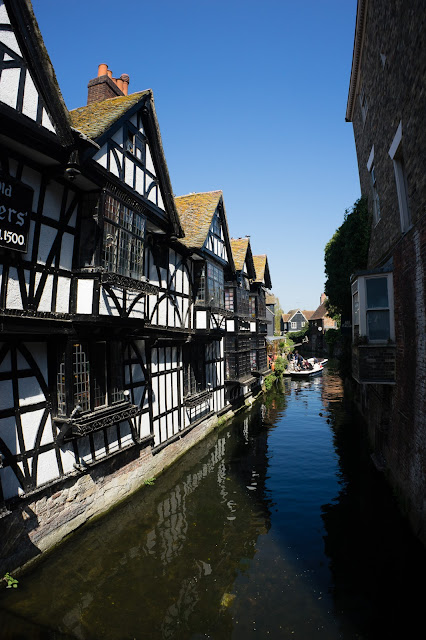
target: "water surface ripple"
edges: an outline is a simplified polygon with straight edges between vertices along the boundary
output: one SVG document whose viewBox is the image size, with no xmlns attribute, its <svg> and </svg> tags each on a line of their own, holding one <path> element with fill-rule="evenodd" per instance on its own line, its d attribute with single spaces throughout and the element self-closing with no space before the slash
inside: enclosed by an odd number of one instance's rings
<svg viewBox="0 0 426 640">
<path fill-rule="evenodd" d="M 27 639 L 136 640 L 200 639 L 233 640 L 260 638 L 311 640 L 421 638 L 425 628 L 425 550 L 412 538 L 397 511 L 390 491 L 372 466 L 359 417 L 343 395 L 342 382 L 331 364 L 321 377 L 306 382 L 290 380 L 200 443 L 152 485 L 144 488 L 93 525 L 84 528 L 19 579 L 19 589 L 0 592 L 0 637 L 5 640 Z"/>
</svg>

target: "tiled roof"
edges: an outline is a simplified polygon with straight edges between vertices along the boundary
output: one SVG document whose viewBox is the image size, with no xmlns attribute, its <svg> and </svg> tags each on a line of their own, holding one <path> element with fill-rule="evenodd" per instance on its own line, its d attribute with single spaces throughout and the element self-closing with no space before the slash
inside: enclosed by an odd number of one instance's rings
<svg viewBox="0 0 426 640">
<path fill-rule="evenodd" d="M 150 89 L 125 96 L 121 96 L 93 103 L 70 111 L 71 122 L 73 127 L 90 138 L 95 139 L 101 135 L 132 107 L 140 101 L 145 96 L 151 94 Z"/>
<path fill-rule="evenodd" d="M 277 301 L 275 295 L 273 294 L 267 294 L 265 299 L 265 303 L 268 305 L 276 304 Z"/>
<path fill-rule="evenodd" d="M 335 320 L 328 315 L 325 303 L 322 303 L 316 310 L 313 314 L 309 319 L 312 320 L 322 320 L 325 327 L 331 328 L 336 326 Z"/>
<path fill-rule="evenodd" d="M 235 267 L 238 272 L 243 270 L 249 245 L 249 237 L 243 237 L 245 238 L 231 239 L 231 244 L 232 252 L 234 260 Z"/>
<path fill-rule="evenodd" d="M 309 320 L 314 312 L 310 310 L 303 310 L 296 308 L 298 309 L 293 309 L 288 312 L 288 314 L 290 318 L 296 314 L 298 312 L 300 312 L 305 316 L 306 320 Z"/>
<path fill-rule="evenodd" d="M 289 321 L 291 316 L 290 315 L 290 314 L 283 313 L 282 316 L 282 318 L 283 322 L 287 322 Z"/>
<path fill-rule="evenodd" d="M 267 257 L 266 255 L 261 255 L 259 256 L 253 256 L 253 260 L 255 268 L 256 274 L 256 282 L 264 282 L 265 276 L 265 272 Z"/>
<path fill-rule="evenodd" d="M 312 314 L 313 316 L 314 311 L 310 310 L 302 310 L 303 315 L 304 315 L 307 320 L 311 319 Z"/>
<path fill-rule="evenodd" d="M 222 195 L 222 191 L 218 190 L 204 193 L 194 193 L 183 196 L 175 197 L 175 202 L 181 225 L 186 236 L 180 240 L 185 246 L 195 248 L 202 248 L 206 240 L 212 221 L 213 217 Z"/>
</svg>

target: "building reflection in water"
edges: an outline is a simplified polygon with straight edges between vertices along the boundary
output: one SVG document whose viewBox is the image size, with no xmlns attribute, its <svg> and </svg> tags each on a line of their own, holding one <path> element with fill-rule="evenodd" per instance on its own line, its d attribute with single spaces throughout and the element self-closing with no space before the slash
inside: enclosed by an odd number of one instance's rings
<svg viewBox="0 0 426 640">
<path fill-rule="evenodd" d="M 229 606 L 232 601 L 232 586 L 236 576 L 253 558 L 258 537 L 267 532 L 270 525 L 268 503 L 265 497 L 265 481 L 267 465 L 267 429 L 262 422 L 261 409 L 260 404 L 218 433 L 213 433 L 158 479 L 156 485 L 144 489 L 95 524 L 74 536 L 55 553 L 50 555 L 35 571 L 25 575 L 24 588 L 14 593 L 16 597 L 0 603 L 13 613 L 44 627 L 44 639 L 49 637 L 48 629 L 57 630 L 50 637 L 60 638 L 60 633 L 81 639 L 134 637 L 165 638 L 185 637 L 189 630 L 202 632 L 206 627 L 227 638 L 233 623 Z M 52 599 L 52 593 L 61 595 Z"/>
</svg>

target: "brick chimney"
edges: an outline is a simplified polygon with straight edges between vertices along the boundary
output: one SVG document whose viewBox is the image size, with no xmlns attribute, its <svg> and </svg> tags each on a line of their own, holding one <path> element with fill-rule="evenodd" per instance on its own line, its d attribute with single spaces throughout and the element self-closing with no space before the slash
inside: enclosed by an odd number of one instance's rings
<svg viewBox="0 0 426 640">
<path fill-rule="evenodd" d="M 320 304 L 323 304 L 327 298 L 326 294 L 324 293 L 322 293 L 320 299 Z"/>
<path fill-rule="evenodd" d="M 103 63 L 98 66 L 98 76 L 88 82 L 88 93 L 87 104 L 104 100 L 128 94 L 129 78 L 128 74 L 122 74 L 120 78 L 112 78 L 112 71 L 108 69 L 108 65 Z"/>
</svg>

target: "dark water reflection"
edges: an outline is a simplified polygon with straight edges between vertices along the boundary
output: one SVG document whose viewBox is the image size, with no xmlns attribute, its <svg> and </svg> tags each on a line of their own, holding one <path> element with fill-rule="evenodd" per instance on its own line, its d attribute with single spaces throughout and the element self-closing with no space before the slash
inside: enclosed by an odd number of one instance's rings
<svg viewBox="0 0 426 640">
<path fill-rule="evenodd" d="M 198 445 L 151 487 L 147 487 L 93 526 L 84 529 L 44 560 L 35 570 L 21 577 L 18 590 L 3 591 L 0 598 L 0 638 L 94 639 L 237 639 L 256 638 L 343 639 L 424 638 L 425 552 L 411 537 L 395 509 L 391 495 L 371 465 L 356 414 L 344 400 L 341 381 L 331 367 L 320 377 L 305 383 L 287 381 L 283 388 L 269 395 L 264 406 L 259 403 Z"/>
</svg>

